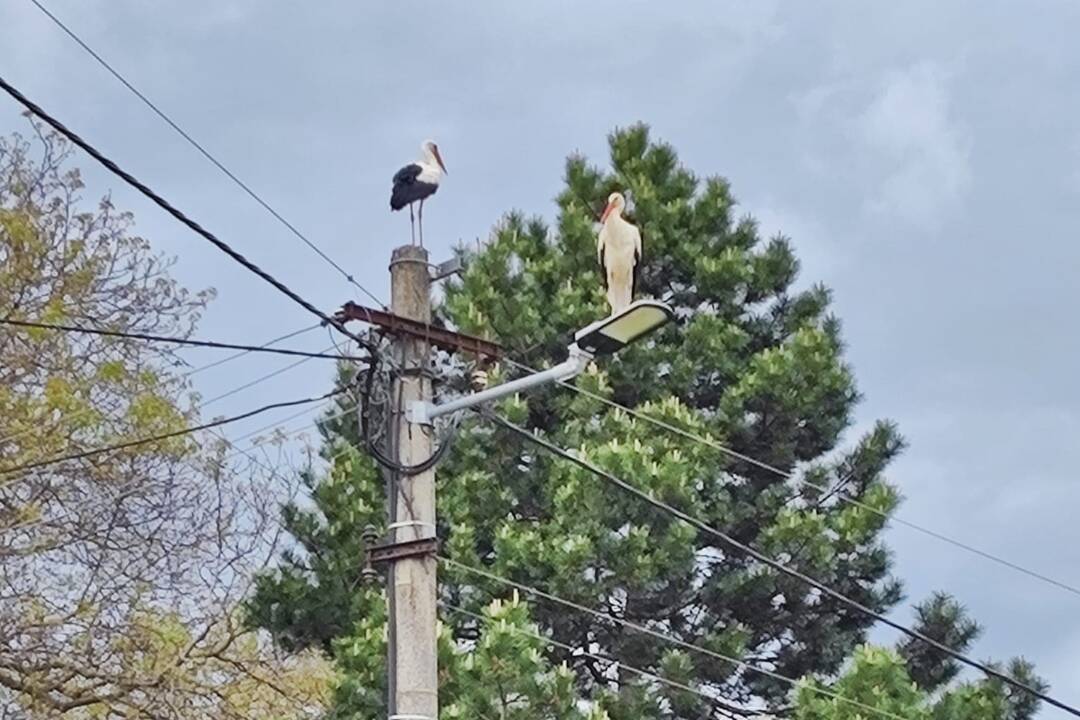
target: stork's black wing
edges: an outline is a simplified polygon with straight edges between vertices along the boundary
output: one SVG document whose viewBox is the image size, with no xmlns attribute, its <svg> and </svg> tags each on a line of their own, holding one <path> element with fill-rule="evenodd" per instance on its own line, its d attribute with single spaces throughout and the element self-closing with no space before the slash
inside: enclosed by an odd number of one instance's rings
<svg viewBox="0 0 1080 720">
<path fill-rule="evenodd" d="M 391 210 L 399 210 L 411 201 L 409 189 L 414 185 L 422 170 L 421 165 L 413 163 L 405 166 L 395 173 L 392 182 L 393 184 L 390 204 Z"/>
<path fill-rule="evenodd" d="M 401 168 L 393 177 L 393 185 L 404 184 L 409 184 L 413 183 L 422 171 L 421 165 L 412 163 Z"/>
</svg>

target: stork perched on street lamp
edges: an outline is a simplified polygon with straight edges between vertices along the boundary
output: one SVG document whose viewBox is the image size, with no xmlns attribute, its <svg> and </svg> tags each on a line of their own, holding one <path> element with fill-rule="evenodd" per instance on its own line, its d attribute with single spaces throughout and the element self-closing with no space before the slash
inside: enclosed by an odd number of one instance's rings
<svg viewBox="0 0 1080 720">
<path fill-rule="evenodd" d="M 614 192 L 609 196 L 607 205 L 601 217 L 602 226 L 597 237 L 597 247 L 598 259 L 605 272 L 608 301 L 613 315 L 624 309 L 632 302 L 638 266 L 642 256 L 642 241 L 639 229 L 621 216 L 626 203 L 624 196 L 618 192 Z"/>
<path fill-rule="evenodd" d="M 420 246 L 423 246 L 422 212 L 424 200 L 433 195 L 438 189 L 442 175 L 447 172 L 437 145 L 433 140 L 425 140 L 421 147 L 422 159 L 404 166 L 394 175 L 390 203 L 391 210 L 397 211 L 408 205 L 410 210 L 410 220 L 413 244 L 416 243 L 416 224 L 413 213 L 413 203 L 419 202 L 418 218 L 420 227 Z"/>
</svg>

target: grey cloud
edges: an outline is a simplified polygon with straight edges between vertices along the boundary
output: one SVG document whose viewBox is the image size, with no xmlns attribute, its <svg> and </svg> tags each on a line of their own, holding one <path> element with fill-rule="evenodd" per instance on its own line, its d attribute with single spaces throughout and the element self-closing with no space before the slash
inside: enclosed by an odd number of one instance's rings
<svg viewBox="0 0 1080 720">
<path fill-rule="evenodd" d="M 879 151 L 890 166 L 877 195 L 871 198 L 869 206 L 873 212 L 906 218 L 920 225 L 933 224 L 943 208 L 960 199 L 970 182 L 969 141 L 950 115 L 950 101 L 945 72 L 931 64 L 921 63 L 890 75 L 857 122 L 863 140 L 871 151 Z"/>
</svg>

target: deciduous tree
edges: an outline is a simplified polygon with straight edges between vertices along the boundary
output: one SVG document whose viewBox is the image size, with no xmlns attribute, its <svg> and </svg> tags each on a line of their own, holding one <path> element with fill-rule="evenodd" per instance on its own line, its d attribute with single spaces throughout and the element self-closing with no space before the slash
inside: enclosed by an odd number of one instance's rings
<svg viewBox="0 0 1080 720">
<path fill-rule="evenodd" d="M 318 713 L 332 673 L 318 656 L 284 658 L 238 621 L 236 605 L 254 573 L 272 556 L 279 533 L 276 505 L 289 497 L 289 472 L 283 486 L 273 466 L 281 457 L 241 466 L 227 456 L 225 445 L 209 436 L 189 436 L 21 472 L 6 472 L 25 463 L 188 427 L 197 418 L 181 358 L 169 347 L 122 339 L 0 326 L 0 710 L 5 717 L 245 718 Z M 134 232 L 133 216 L 116 209 L 108 197 L 91 206 L 80 197 L 84 187 L 64 142 L 35 125 L 33 138 L 0 138 L 0 318 L 50 322 L 186 337 L 212 293 L 189 293 L 170 277 L 170 263 Z"/>
</svg>

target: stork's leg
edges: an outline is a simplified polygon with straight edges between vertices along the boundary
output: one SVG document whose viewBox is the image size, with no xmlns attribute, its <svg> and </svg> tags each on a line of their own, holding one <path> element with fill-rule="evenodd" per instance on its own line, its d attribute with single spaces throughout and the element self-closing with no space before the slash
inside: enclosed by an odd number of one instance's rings
<svg viewBox="0 0 1080 720">
<path fill-rule="evenodd" d="M 607 281 L 605 294 L 611 311 L 611 315 L 616 314 L 618 303 L 616 296 L 616 279 L 613 271 L 610 268 L 606 270 L 606 277 Z"/>
<path fill-rule="evenodd" d="M 423 209 L 424 199 L 420 199 L 419 204 L 418 219 L 419 229 L 420 247 L 423 247 L 424 243 L 423 238 L 423 226 L 422 215 Z"/>
<path fill-rule="evenodd" d="M 412 203 L 409 203 L 410 217 L 411 239 L 411 243 L 415 245 L 416 243 L 415 221 L 414 216 L 413 207 Z"/>
</svg>

